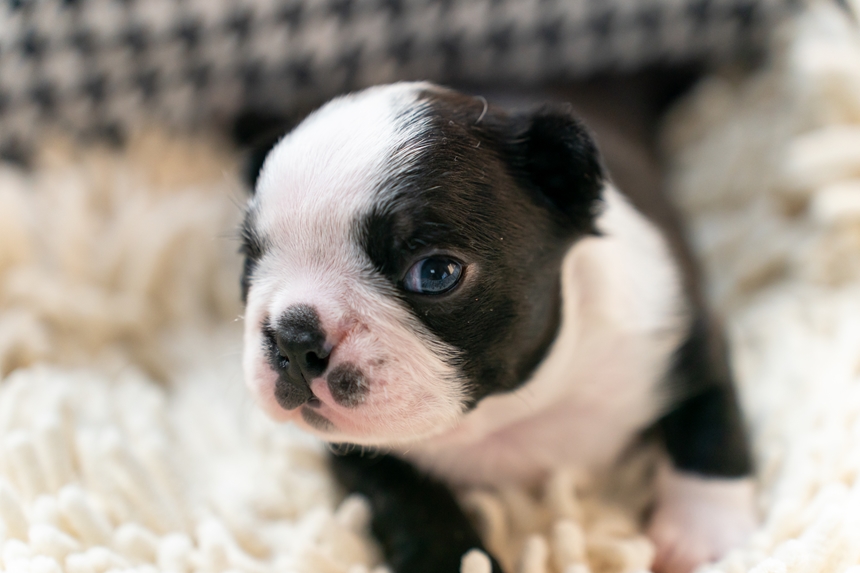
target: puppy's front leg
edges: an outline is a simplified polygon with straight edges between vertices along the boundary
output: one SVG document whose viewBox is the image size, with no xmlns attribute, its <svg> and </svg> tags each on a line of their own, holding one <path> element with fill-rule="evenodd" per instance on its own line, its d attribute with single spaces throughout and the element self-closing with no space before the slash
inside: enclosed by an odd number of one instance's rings
<svg viewBox="0 0 860 573">
<path fill-rule="evenodd" d="M 397 573 L 459 573 L 462 556 L 471 549 L 476 548 L 486 551 L 476 531 L 463 512 L 449 489 L 442 483 L 420 472 L 408 463 L 389 455 L 362 455 L 358 453 L 334 454 L 331 461 L 335 477 L 348 491 L 362 494 L 369 500 L 373 515 L 371 524 L 372 532 L 381 545 L 389 566 Z M 494 573 L 501 573 L 500 565 L 491 558 Z"/>
<path fill-rule="evenodd" d="M 658 504 L 652 517 L 648 533 L 658 547 L 653 570 L 663 573 L 688 573 L 701 564 L 719 559 L 732 549 L 742 544 L 755 528 L 756 518 L 753 510 L 754 502 L 754 486 L 750 478 L 729 478 L 707 477 L 665 466 L 660 468 L 657 481 Z"/>
<path fill-rule="evenodd" d="M 708 330 L 704 319 L 694 323 L 687 341 L 679 350 L 672 374 L 678 391 L 687 397 L 659 422 L 672 465 L 661 467 L 657 481 L 657 503 L 649 528 L 649 534 L 657 546 L 655 570 L 664 573 L 688 573 L 700 564 L 717 559 L 746 540 L 756 526 L 751 459 L 741 416 L 720 335 Z"/>
</svg>

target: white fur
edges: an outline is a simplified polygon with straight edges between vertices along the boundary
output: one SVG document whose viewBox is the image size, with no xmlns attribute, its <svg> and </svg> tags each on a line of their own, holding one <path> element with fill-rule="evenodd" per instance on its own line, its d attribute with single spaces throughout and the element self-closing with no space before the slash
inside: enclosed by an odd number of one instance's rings
<svg viewBox="0 0 860 573">
<path fill-rule="evenodd" d="M 550 353 L 529 381 L 516 392 L 485 398 L 454 431 L 398 450 L 418 465 L 453 482 L 474 484 L 537 481 L 553 468 L 574 465 L 589 468 L 602 468 L 615 460 L 634 434 L 654 420 L 663 407 L 658 387 L 670 356 L 680 341 L 687 320 L 682 296 L 680 277 L 662 235 L 612 187 L 605 188 L 606 209 L 597 223 L 604 236 L 586 238 L 575 244 L 562 263 L 563 321 Z"/>
<path fill-rule="evenodd" d="M 658 471 L 657 486 L 658 503 L 647 532 L 656 545 L 655 569 L 667 573 L 687 573 L 700 564 L 722 557 L 728 550 L 740 546 L 755 530 L 758 520 L 754 510 L 755 488 L 752 478 L 724 479 L 703 477 L 676 471 L 666 464 Z"/>
<path fill-rule="evenodd" d="M 464 384 L 448 360 L 456 351 L 433 335 L 372 277 L 370 261 L 354 239 L 355 223 L 374 206 L 387 201 L 380 187 L 385 178 L 399 168 L 391 163 L 396 151 L 409 142 L 420 142 L 423 122 L 401 125 L 397 120 L 399 112 L 422 105 L 417 99 L 418 90 L 433 89 L 427 84 L 396 84 L 336 99 L 313 114 L 273 149 L 262 168 L 255 196 L 249 207 L 255 213 L 254 228 L 266 242 L 266 253 L 258 265 L 246 308 L 244 364 L 246 379 L 266 411 L 278 420 L 290 420 L 317 434 L 303 422 L 297 410 L 285 412 L 274 399 L 275 372 L 268 366 L 263 348 L 261 328 L 266 321 L 274 322 L 290 306 L 302 303 L 315 307 L 332 348 L 330 367 L 347 361 L 359 366 L 369 383 L 370 393 L 359 408 L 340 407 L 332 398 L 322 377 L 313 381 L 310 388 L 323 404 L 318 412 L 334 424 L 334 429 L 321 434 L 326 440 L 369 444 L 392 444 L 452 428 L 464 408 Z"/>
</svg>

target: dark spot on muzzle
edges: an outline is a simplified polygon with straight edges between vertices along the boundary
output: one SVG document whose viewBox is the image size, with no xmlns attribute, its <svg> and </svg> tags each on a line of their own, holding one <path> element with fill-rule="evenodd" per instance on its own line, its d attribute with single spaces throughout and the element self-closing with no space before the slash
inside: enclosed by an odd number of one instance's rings
<svg viewBox="0 0 860 573">
<path fill-rule="evenodd" d="M 279 405 L 286 410 L 292 410 L 303 404 L 307 403 L 313 396 L 309 386 L 303 381 L 297 382 L 287 376 L 283 373 L 279 373 L 279 377 L 276 381 L 274 389 L 274 396 Z"/>
<path fill-rule="evenodd" d="M 335 367 L 327 376 L 327 381 L 329 390 L 334 400 L 340 405 L 348 408 L 352 408 L 357 406 L 364 402 L 369 392 L 367 381 L 360 369 L 354 365 L 349 363 L 342 363 Z"/>
</svg>

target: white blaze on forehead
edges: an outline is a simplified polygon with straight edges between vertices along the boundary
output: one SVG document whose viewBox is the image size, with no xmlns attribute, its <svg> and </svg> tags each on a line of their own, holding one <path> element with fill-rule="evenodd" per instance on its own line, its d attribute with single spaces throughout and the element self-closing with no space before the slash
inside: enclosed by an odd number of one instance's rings
<svg viewBox="0 0 860 573">
<path fill-rule="evenodd" d="M 421 91 L 434 88 L 425 83 L 402 83 L 368 90 L 336 99 L 315 112 L 273 148 L 261 171 L 252 207 L 256 208 L 255 226 L 270 247 L 287 248 L 297 257 L 299 253 L 318 254 L 321 247 L 343 248 L 350 238 L 355 222 L 381 200 L 377 195 L 385 178 L 398 168 L 390 162 L 396 151 L 409 144 L 420 148 L 422 131 L 426 129 L 427 119 L 419 113 L 423 104 L 417 100 Z"/>
</svg>

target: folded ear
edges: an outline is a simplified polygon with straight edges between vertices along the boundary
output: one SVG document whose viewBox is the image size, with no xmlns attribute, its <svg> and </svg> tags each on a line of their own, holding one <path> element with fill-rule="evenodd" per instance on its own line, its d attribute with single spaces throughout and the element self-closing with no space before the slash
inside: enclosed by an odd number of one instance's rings
<svg viewBox="0 0 860 573">
<path fill-rule="evenodd" d="M 537 111 L 518 118 L 520 133 L 515 136 L 511 159 L 518 167 L 517 171 L 553 206 L 562 212 L 577 230 L 584 233 L 596 234 L 595 220 L 600 211 L 602 192 L 605 182 L 605 174 L 595 142 L 581 121 L 575 118 L 568 107 L 558 106 L 546 106 Z"/>
</svg>

